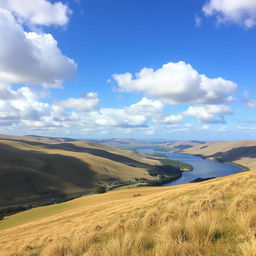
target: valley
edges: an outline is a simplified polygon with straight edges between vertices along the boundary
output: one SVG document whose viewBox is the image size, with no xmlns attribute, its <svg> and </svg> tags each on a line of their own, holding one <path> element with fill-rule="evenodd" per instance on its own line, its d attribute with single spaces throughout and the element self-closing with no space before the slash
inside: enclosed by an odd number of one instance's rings
<svg viewBox="0 0 256 256">
<path fill-rule="evenodd" d="M 254 247 L 255 218 L 256 186 L 256 171 L 245 171 L 227 176 L 211 179 L 209 166 L 202 170 L 201 177 L 187 182 L 196 181 L 188 184 L 181 184 L 178 178 L 183 177 L 193 177 L 192 167 L 197 168 L 196 164 L 186 164 L 186 156 L 205 150 L 210 155 L 220 155 L 219 150 L 223 151 L 223 156 L 229 156 L 229 141 L 224 151 L 223 145 L 218 149 L 215 142 L 215 153 L 211 142 L 166 142 L 152 146 L 149 142 L 144 149 L 147 153 L 115 148 L 90 141 L 84 141 L 61 138 L 2 136 L 0 141 L 1 161 L 0 175 L 1 189 L 1 207 L 6 207 L 22 205 L 26 202 L 37 202 L 54 199 L 48 206 L 36 205 L 31 209 L 11 215 L 5 215 L 0 222 L 0 255 L 7 256 L 19 255 L 24 256 L 105 256 L 119 255 L 128 256 L 169 256 L 170 250 L 181 256 L 186 255 L 197 256 L 199 252 L 205 256 L 220 255 L 249 256 Z M 99 185 L 116 189 L 103 194 L 92 194 Z M 180 184 L 175 186 L 160 186 L 165 178 L 178 179 L 172 184 Z M 231 160 L 236 161 L 242 158 L 239 154 L 246 155 L 248 151 L 238 150 Z M 214 166 L 223 165 L 219 175 L 223 176 L 225 172 L 225 164 L 209 161 Z M 232 146 L 237 145 L 238 149 L 245 144 L 233 142 Z M 175 159 L 175 154 L 167 151 L 180 152 Z M 147 187 L 137 187 L 137 185 L 144 185 L 147 180 Z M 253 147 L 253 141 L 246 146 Z M 205 151 L 203 157 L 209 158 Z M 191 155 L 191 159 L 197 157 Z"/>
<path fill-rule="evenodd" d="M 88 193 L 94 192 L 97 186 L 106 186 L 108 189 L 114 186 L 132 183 L 139 181 L 145 182 L 158 180 L 160 176 L 170 179 L 181 176 L 181 172 L 178 166 L 173 163 L 162 163 L 161 158 L 138 153 L 128 150 L 121 150 L 111 147 L 91 142 L 57 138 L 21 137 L 11 137 L 1 136 L 0 141 L 0 207 L 15 206 L 26 203 L 42 202 L 38 205 L 53 203 Z"/>
</svg>

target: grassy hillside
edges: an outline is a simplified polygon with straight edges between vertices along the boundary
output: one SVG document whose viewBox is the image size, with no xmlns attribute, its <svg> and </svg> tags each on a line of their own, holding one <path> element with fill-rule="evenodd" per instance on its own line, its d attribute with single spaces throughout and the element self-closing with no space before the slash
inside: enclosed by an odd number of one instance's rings
<svg viewBox="0 0 256 256">
<path fill-rule="evenodd" d="M 210 142 L 200 145 L 195 145 L 192 147 L 183 150 L 183 152 L 191 154 L 198 154 L 210 159 L 216 159 L 225 162 L 232 162 L 246 167 L 249 169 L 256 169 L 256 141 L 252 140 L 246 140 L 242 141 L 230 142 L 224 141 Z"/>
<path fill-rule="evenodd" d="M 174 168 L 164 168 L 159 160 L 146 157 L 146 155 L 136 153 L 131 151 L 115 149 L 107 146 L 85 141 L 78 141 L 62 138 L 22 137 L 0 135 L 0 207 L 38 200 L 54 200 L 54 198 L 63 198 L 69 195 L 74 195 L 81 194 L 93 191 L 100 183 L 109 186 L 119 184 L 133 182 L 137 179 L 152 180 L 157 179 L 157 175 L 164 174 L 176 175 L 176 172 L 181 173 Z"/>
<path fill-rule="evenodd" d="M 91 188 L 94 186 L 95 178 L 95 174 L 88 164 L 74 157 L 64 156 L 60 154 L 48 154 L 31 150 L 23 150 L 9 146 L 11 145 L 0 144 L 0 164 L 0 205 L 4 205 L 9 203 L 20 202 L 26 199 L 47 198 L 55 196 L 59 196 L 63 193 L 72 193 L 80 191 L 87 188 Z"/>
<path fill-rule="evenodd" d="M 49 256 L 114 256 L 118 255 L 127 256 L 182 256 L 186 255 L 193 256 L 223 256 L 227 255 L 238 256 L 255 256 L 256 245 L 256 171 L 250 171 L 195 184 L 190 184 L 168 187 L 150 187 L 108 192 L 107 194 L 95 195 L 81 198 L 61 204 L 35 209 L 11 216 L 0 222 L 0 255 Z"/>
<path fill-rule="evenodd" d="M 153 148 L 162 145 L 162 143 L 156 142 L 145 141 L 141 141 L 129 138 L 111 138 L 113 139 L 99 140 L 97 141 L 98 143 L 109 146 L 125 149 L 133 149 L 150 147 Z"/>
<path fill-rule="evenodd" d="M 140 141 L 133 139 L 124 139 L 112 138 L 114 139 L 100 140 L 96 141 L 101 144 L 124 149 L 130 149 L 149 148 L 154 149 L 158 151 L 180 150 L 192 147 L 197 145 L 201 145 L 205 143 L 204 141 L 170 141 L 166 142 L 162 141 L 163 142 L 157 141 Z"/>
</svg>

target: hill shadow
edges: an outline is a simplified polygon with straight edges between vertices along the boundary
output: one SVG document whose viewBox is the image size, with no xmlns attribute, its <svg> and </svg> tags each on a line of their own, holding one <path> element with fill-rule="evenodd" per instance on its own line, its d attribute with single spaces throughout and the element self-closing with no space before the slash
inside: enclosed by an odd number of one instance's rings
<svg viewBox="0 0 256 256">
<path fill-rule="evenodd" d="M 92 170 L 88 164 L 76 158 L 57 154 L 49 154 L 35 151 L 18 149 L 9 145 L 0 144 L 0 201 L 13 201 L 28 197 L 36 197 L 58 195 L 62 195 L 66 193 L 66 191 L 75 187 L 82 190 L 88 188 L 92 188 L 94 185 L 96 177 L 96 173 Z"/>
<path fill-rule="evenodd" d="M 228 161 L 234 161 L 240 159 L 241 157 L 256 158 L 256 147 L 254 146 L 249 146 L 247 147 L 243 147 L 235 148 L 225 152 L 220 152 L 207 156 L 210 157 L 211 157 L 219 159 L 225 162 Z"/>
<path fill-rule="evenodd" d="M 115 162 L 124 164 L 128 166 L 147 169 L 147 170 L 151 176 L 162 175 L 171 175 L 175 174 L 180 173 L 180 170 L 170 165 L 153 165 L 141 162 L 128 157 L 113 153 L 100 149 L 82 147 L 69 143 L 48 144 L 37 142 L 25 142 L 32 145 L 36 145 L 47 149 L 59 149 L 67 151 L 76 152 L 82 152 L 87 153 L 92 155 L 110 160 Z"/>
<path fill-rule="evenodd" d="M 71 143 L 67 143 L 49 144 L 41 142 L 30 141 L 22 140 L 12 139 L 10 140 L 15 141 L 34 146 L 38 146 L 42 147 L 46 149 L 56 149 L 74 152 L 82 152 L 90 154 L 96 156 L 104 158 L 120 163 L 130 166 L 142 168 L 147 168 L 151 166 L 151 165 L 137 161 L 128 157 L 113 153 L 109 152 L 108 151 L 99 149 L 82 147 L 75 145 Z"/>
</svg>

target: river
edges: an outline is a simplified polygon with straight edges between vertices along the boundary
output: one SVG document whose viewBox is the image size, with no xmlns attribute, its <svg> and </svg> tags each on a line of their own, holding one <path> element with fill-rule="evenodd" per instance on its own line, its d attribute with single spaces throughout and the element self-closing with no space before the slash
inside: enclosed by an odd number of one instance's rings
<svg viewBox="0 0 256 256">
<path fill-rule="evenodd" d="M 240 167 L 224 163 L 208 160 L 204 159 L 201 157 L 192 155 L 176 153 L 162 152 L 157 152 L 152 149 L 146 148 L 148 149 L 141 149 L 137 150 L 140 152 L 149 153 L 159 153 L 167 155 L 168 158 L 172 160 L 177 160 L 181 162 L 187 163 L 193 166 L 193 170 L 192 171 L 184 172 L 182 173 L 182 177 L 176 180 L 169 183 L 163 185 L 166 186 L 175 185 L 188 183 L 198 178 L 220 177 L 225 176 L 243 171 Z"/>
</svg>

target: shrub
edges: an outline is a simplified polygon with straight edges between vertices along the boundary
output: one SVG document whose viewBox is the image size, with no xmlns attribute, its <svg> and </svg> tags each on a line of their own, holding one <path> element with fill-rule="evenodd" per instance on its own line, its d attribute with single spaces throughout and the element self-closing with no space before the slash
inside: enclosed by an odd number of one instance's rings
<svg viewBox="0 0 256 256">
<path fill-rule="evenodd" d="M 0 220 L 3 220 L 5 215 L 4 216 L 4 212 L 0 212 Z"/>
<path fill-rule="evenodd" d="M 106 188 L 102 186 L 98 186 L 100 187 L 97 187 L 96 191 L 98 194 L 103 193 L 107 192 L 106 191 Z"/>
</svg>

